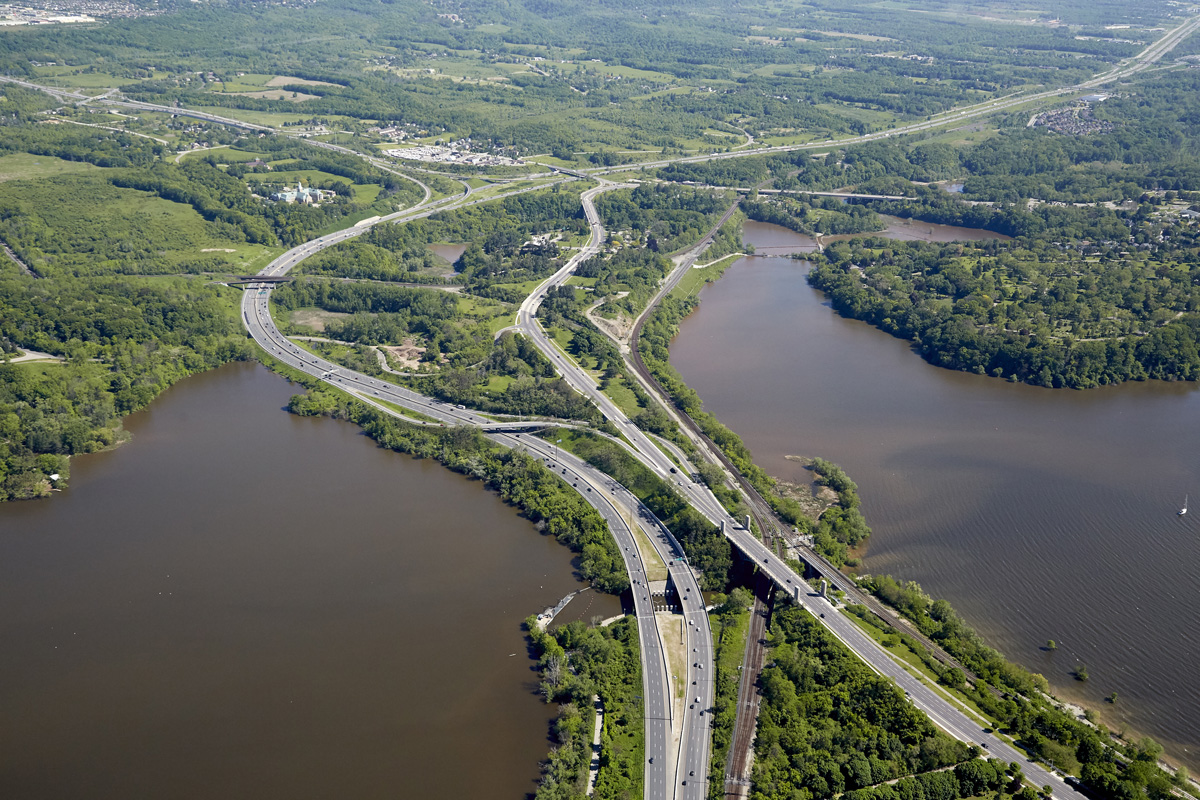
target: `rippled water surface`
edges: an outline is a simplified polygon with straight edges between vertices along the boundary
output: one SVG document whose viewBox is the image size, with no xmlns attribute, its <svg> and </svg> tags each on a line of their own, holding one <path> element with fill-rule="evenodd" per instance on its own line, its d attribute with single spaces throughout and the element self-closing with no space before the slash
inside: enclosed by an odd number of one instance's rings
<svg viewBox="0 0 1200 800">
<path fill-rule="evenodd" d="M 0 798 L 521 798 L 536 788 L 538 762 L 549 750 L 548 722 L 555 710 L 536 697 L 520 621 L 575 589 L 570 553 L 481 486 L 433 464 L 381 450 L 348 423 L 293 417 L 280 409 L 297 388 L 259 367 L 241 363 L 187 379 L 126 422 L 134 441 L 114 451 L 74 460 L 71 488 L 49 500 L 0 506 Z M 620 612 L 616 599 L 587 592 L 563 613 L 607 616 Z"/>
</svg>

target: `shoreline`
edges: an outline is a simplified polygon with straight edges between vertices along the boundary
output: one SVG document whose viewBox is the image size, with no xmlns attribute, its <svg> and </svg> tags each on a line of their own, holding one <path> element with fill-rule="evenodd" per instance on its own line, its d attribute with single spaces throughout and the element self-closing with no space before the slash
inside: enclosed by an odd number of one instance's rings
<svg viewBox="0 0 1200 800">
<path fill-rule="evenodd" d="M 1114 723 L 1113 727 L 1109 730 L 1114 739 L 1122 743 L 1132 745 L 1142 738 L 1150 738 L 1150 734 L 1139 731 L 1134 723 L 1114 718 L 1114 710 L 1104 705 L 1097 706 L 1080 700 L 1072 695 L 1073 682 L 1056 680 L 1050 686 L 1049 699 L 1056 705 L 1060 706 L 1064 712 L 1081 721 L 1086 721 L 1086 715 L 1090 713 L 1094 720 L 1107 728 L 1109 722 Z M 1161 762 L 1172 772 L 1181 766 L 1190 772 L 1200 769 L 1200 757 L 1186 758 L 1183 753 L 1190 754 L 1186 745 L 1176 737 L 1166 738 L 1169 744 L 1165 745 L 1158 739 L 1154 740 L 1164 747 Z M 679 335 L 680 325 L 698 309 L 702 300 L 697 290 L 692 299 L 692 304 L 679 320 L 671 337 L 672 344 Z M 789 254 L 772 252 L 768 254 L 757 253 L 753 255 L 765 255 L 769 257 L 798 258 L 802 260 L 811 256 L 811 252 L 800 252 Z M 849 552 L 851 557 L 860 558 L 869 550 L 870 538 Z M 1028 667 L 1016 661 L 1011 660 L 1001 652 L 1002 657 L 1022 670 L 1034 674 L 1035 667 Z M 850 579 L 855 580 L 860 569 L 849 569 L 844 566 L 839 570 Z M 877 235 L 878 233 L 846 235 L 846 239 Z M 1129 708 L 1134 701 L 1121 700 L 1122 707 Z M 724 276 L 724 270 L 713 282 Z M 694 392 L 695 390 L 685 382 L 684 385 Z M 782 228 L 791 233 L 796 233 L 786 228 Z M 671 366 L 677 376 L 678 371 Z M 791 460 L 798 460 L 793 457 L 787 457 Z M 877 330 L 880 334 L 886 332 Z M 1087 721 L 1090 726 L 1094 723 Z M 681 375 L 678 380 L 683 381 Z"/>
</svg>

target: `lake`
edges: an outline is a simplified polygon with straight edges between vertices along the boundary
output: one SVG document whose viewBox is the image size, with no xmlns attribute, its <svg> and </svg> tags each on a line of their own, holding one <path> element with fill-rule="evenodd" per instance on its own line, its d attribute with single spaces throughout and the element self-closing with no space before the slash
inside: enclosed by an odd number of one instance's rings
<svg viewBox="0 0 1200 800">
<path fill-rule="evenodd" d="M 946 597 L 993 646 L 1028 668 L 1047 676 L 1057 695 L 1093 706 L 1110 727 L 1153 736 L 1194 770 L 1200 766 L 1194 745 L 1200 741 L 1200 685 L 1195 680 L 1200 644 L 1200 519 L 1175 516 L 1187 493 L 1200 502 L 1200 393 L 1193 383 L 1144 382 L 1084 391 L 1045 389 L 936 368 L 923 361 L 906 342 L 832 312 L 822 295 L 805 283 L 806 262 L 759 256 L 741 259 L 701 294 L 702 304 L 683 324 L 671 350 L 671 361 L 712 412 L 742 437 L 766 471 L 787 481 L 808 482 L 812 476 L 785 455 L 820 456 L 841 464 L 858 486 L 872 531 L 863 570 L 917 581 L 934 597 Z M 747 223 L 744 238 L 761 252 L 803 250 L 811 240 L 780 227 Z M 1091 679 L 1080 684 L 1070 674 L 1082 662 Z M 1120 694 L 1116 706 L 1102 701 L 1114 690 Z M 1048 639 L 1058 640 L 1056 652 L 1043 650 Z"/>
<path fill-rule="evenodd" d="M 259 365 L 235 364 L 184 380 L 125 422 L 134 439 L 114 451 L 74 459 L 70 489 L 47 500 L 0 505 L 0 710 L 0 795 L 7 798 L 520 797 L 534 791 L 554 709 L 539 700 L 520 622 L 578 587 L 570 553 L 479 484 L 432 463 L 381 450 L 349 423 L 292 416 L 281 409 L 297 388 Z M 620 614 L 618 599 L 586 591 L 559 619 Z"/>
</svg>

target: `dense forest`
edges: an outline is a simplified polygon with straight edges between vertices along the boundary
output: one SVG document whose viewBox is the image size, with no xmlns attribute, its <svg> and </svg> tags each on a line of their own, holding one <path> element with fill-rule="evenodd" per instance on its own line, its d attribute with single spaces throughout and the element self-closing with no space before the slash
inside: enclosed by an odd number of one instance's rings
<svg viewBox="0 0 1200 800">
<path fill-rule="evenodd" d="M 748 219 L 779 225 L 795 231 L 811 235 L 826 235 L 856 233 L 881 230 L 883 225 L 878 215 L 872 210 L 862 205 L 846 205 L 836 198 L 814 198 L 807 200 L 785 197 L 773 201 L 749 200 L 742 202 L 742 209 Z"/>
<path fill-rule="evenodd" d="M 45 495 L 52 487 L 65 485 L 69 456 L 99 450 L 121 441 L 120 417 L 143 407 L 178 379 L 252 353 L 220 289 L 180 279 L 150 281 L 136 278 L 53 279 L 35 280 L 8 272 L 0 275 L 0 362 L 7 361 L 15 348 L 28 348 L 60 357 L 60 361 L 0 365 L 0 501 Z M 55 485 L 47 478 L 54 473 L 62 477 Z"/>
<path fill-rule="evenodd" d="M 699 239 L 720 217 L 732 202 L 732 198 L 720 193 L 664 184 L 643 184 L 633 189 L 606 192 L 595 199 L 595 206 L 607 229 L 614 231 L 631 231 L 637 244 L 643 244 L 653 252 L 670 252 Z"/>
<path fill-rule="evenodd" d="M 943 734 L 888 680 L 879 676 L 850 653 L 837 639 L 800 607 L 788 603 L 775 608 L 769 632 L 770 657 L 760 679 L 763 701 L 758 720 L 751 798 L 765 800 L 776 798 L 828 798 L 921 772 L 915 783 L 923 792 L 914 796 L 952 800 L 959 796 L 954 772 L 934 772 L 978 756 L 978 751 Z"/>
<path fill-rule="evenodd" d="M 413 0 L 339 0 L 316 4 L 172 4 L 167 14 L 136 19 L 110 19 L 100 30 L 76 27 L 15 32 L 0 41 L 0 72 L 37 79 L 40 62 L 55 61 L 65 75 L 103 75 L 131 97 L 159 103 L 338 119 L 351 126 L 390 117 L 432 135 L 445 133 L 527 153 L 552 153 L 568 160 L 596 148 L 726 149 L 743 140 L 743 129 L 758 137 L 863 133 L 896 118 L 915 119 L 1031 86 L 1074 84 L 1137 52 L 1139 43 L 1112 36 L 1102 25 L 1125 21 L 1141 28 L 1172 23 L 1170 3 L 1056 2 L 1061 26 L 990 24 L 982 13 L 934 4 L 915 15 L 838 0 L 806 5 L 791 1 L 765 8 L 712 0 L 666 3 L 650 13 L 631 13 L 627 3 L 473 0 L 433 6 Z M 249 72 L 294 76 L 277 95 L 238 81 Z M 319 35 L 322 47 L 308 46 Z"/>
<path fill-rule="evenodd" d="M 627 616 L 607 627 L 589 626 L 577 620 L 548 633 L 532 616 L 526 622 L 541 677 L 540 690 L 548 702 L 559 702 L 559 714 L 552 727 L 556 746 L 542 767 L 542 778 L 534 800 L 580 800 L 589 796 L 587 781 L 592 759 L 592 696 L 599 696 L 605 716 L 602 738 L 602 753 L 595 787 L 590 796 L 610 800 L 633 800 L 643 796 L 644 729 L 640 653 L 636 619 Z"/>
<path fill-rule="evenodd" d="M 894 335 L 914 341 L 919 352 L 933 364 L 1041 385 L 1083 388 L 1145 378 L 1195 380 L 1200 374 L 1200 322 L 1192 263 L 1165 263 L 1122 256 L 1115 265 L 1102 259 L 1076 258 L 1045 261 L 1020 248 L 906 243 L 867 239 L 833 245 L 810 273 L 809 282 L 829 295 L 837 312 L 869 322 Z"/>
</svg>

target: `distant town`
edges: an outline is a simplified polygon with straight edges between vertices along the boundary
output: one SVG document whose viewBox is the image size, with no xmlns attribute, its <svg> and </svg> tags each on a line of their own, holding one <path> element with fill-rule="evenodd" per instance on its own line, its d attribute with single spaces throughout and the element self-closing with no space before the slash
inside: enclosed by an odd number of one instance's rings
<svg viewBox="0 0 1200 800">
<path fill-rule="evenodd" d="M 389 149 L 384 151 L 385 154 L 396 158 L 426 162 L 475 166 L 521 166 L 524 162 L 519 160 L 497 155 L 477 152 L 454 146 L 423 145 L 414 147 Z"/>
</svg>

